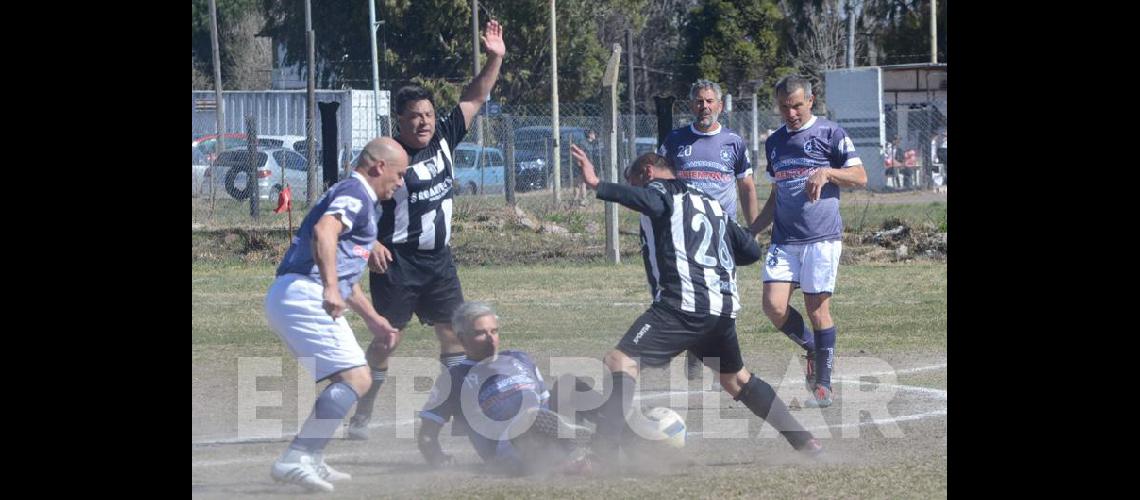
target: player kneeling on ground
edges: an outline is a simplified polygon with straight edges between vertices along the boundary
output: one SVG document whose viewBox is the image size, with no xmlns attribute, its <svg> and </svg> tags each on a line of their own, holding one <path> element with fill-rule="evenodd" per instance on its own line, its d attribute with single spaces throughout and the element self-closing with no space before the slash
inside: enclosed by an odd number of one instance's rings
<svg viewBox="0 0 1140 500">
<path fill-rule="evenodd" d="M 465 302 L 455 312 L 451 320 L 457 335 L 465 350 L 467 358 L 438 378 L 424 409 L 420 412 L 421 424 L 417 437 L 418 447 L 428 463 L 437 466 L 450 464 L 453 457 L 443 452 L 438 439 L 442 425 L 454 418 L 453 430 L 459 433 L 465 432 L 480 457 L 497 470 L 512 474 L 524 474 L 553 470 L 575 473 L 588 471 L 590 466 L 586 444 L 592 435 L 589 429 L 566 422 L 551 407 L 551 394 L 535 364 L 526 353 L 514 350 L 499 351 L 499 322 L 494 310 L 489 305 L 479 302 Z M 579 416 L 589 420 L 591 412 L 580 412 Z M 557 394 L 559 384 L 555 384 L 553 393 Z"/>
</svg>

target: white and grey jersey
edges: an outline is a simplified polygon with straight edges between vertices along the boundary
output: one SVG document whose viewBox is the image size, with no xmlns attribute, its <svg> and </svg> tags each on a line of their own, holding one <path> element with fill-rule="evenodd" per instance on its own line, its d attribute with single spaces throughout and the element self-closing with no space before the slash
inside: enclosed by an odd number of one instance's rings
<svg viewBox="0 0 1140 500">
<path fill-rule="evenodd" d="M 392 199 L 381 203 L 382 212 L 379 224 L 380 241 L 390 249 L 394 244 L 408 250 L 437 251 L 449 245 L 454 192 L 453 157 L 454 150 L 467 133 L 466 125 L 461 109 L 457 105 L 448 116 L 439 120 L 435 133 L 428 145 L 421 149 L 405 149 L 409 156 L 409 166 L 404 178 L 405 184 L 396 191 Z"/>
<path fill-rule="evenodd" d="M 654 300 L 682 312 L 703 315 L 735 317 L 740 308 L 740 299 L 735 277 L 736 265 L 748 265 L 760 259 L 761 249 L 754 239 L 730 217 L 725 212 L 717 200 L 680 180 L 654 180 L 643 188 L 603 182 L 596 193 L 599 199 L 618 202 L 642 213 L 640 233 L 643 259 L 650 288 Z"/>
</svg>

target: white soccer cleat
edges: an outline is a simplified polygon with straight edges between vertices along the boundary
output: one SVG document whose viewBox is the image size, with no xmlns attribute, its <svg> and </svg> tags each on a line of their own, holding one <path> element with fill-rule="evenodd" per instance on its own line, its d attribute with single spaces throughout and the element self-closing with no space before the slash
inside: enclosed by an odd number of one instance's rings
<svg viewBox="0 0 1140 500">
<path fill-rule="evenodd" d="M 316 464 L 314 467 L 320 478 L 330 482 L 351 480 L 352 476 L 350 474 L 336 470 L 327 464 L 322 456 L 318 455 L 314 460 Z"/>
<path fill-rule="evenodd" d="M 333 492 L 335 486 L 321 478 L 315 467 L 313 457 L 295 450 L 289 450 L 283 457 L 273 464 L 271 471 L 271 475 L 274 480 L 280 482 L 299 485 L 311 492 Z"/>
</svg>

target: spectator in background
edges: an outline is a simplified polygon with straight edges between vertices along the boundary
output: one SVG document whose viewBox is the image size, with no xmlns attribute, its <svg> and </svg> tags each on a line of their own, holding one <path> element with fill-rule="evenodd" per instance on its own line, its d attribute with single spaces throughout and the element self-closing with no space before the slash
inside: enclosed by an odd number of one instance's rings
<svg viewBox="0 0 1140 500">
<path fill-rule="evenodd" d="M 898 173 L 898 168 L 901 164 L 902 159 L 900 155 L 899 147 L 901 139 L 897 134 L 891 142 L 887 143 L 884 147 L 884 160 L 885 172 L 887 180 L 892 181 L 887 184 L 897 188 L 901 186 L 900 179 Z"/>
<path fill-rule="evenodd" d="M 940 145 L 939 145 L 937 154 L 940 160 L 942 166 L 941 171 L 943 178 L 943 184 L 944 186 L 948 185 L 948 173 L 947 150 L 948 131 L 943 131 Z"/>
<path fill-rule="evenodd" d="M 586 141 L 583 147 L 591 161 L 597 164 L 601 164 L 600 151 L 600 145 L 596 131 L 589 128 L 586 132 Z M 577 175 L 574 180 L 573 195 L 575 200 L 579 200 L 581 204 L 585 204 L 586 200 L 586 185 L 581 175 Z"/>
<path fill-rule="evenodd" d="M 926 156 L 927 171 L 932 185 L 942 185 L 944 178 L 942 172 L 942 163 L 938 156 L 938 149 L 941 143 L 941 133 L 932 131 Z"/>
</svg>

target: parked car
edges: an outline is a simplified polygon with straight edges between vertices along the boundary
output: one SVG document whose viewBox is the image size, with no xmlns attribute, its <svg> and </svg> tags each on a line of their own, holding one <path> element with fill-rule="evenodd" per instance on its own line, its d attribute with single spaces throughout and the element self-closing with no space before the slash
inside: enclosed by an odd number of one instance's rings
<svg viewBox="0 0 1140 500">
<path fill-rule="evenodd" d="M 655 137 L 635 137 L 635 158 L 638 157 L 647 152 L 655 152 L 657 149 L 657 142 Z"/>
<path fill-rule="evenodd" d="M 290 185 L 294 199 L 303 199 L 307 197 L 307 161 L 298 153 L 289 149 L 276 148 L 263 150 L 253 153 L 252 163 L 257 166 L 253 175 L 250 168 L 251 154 L 248 150 L 240 149 L 225 151 L 219 156 L 206 172 L 206 187 L 212 183 L 217 192 L 228 194 L 231 198 L 241 201 L 249 198 L 252 191 L 251 179 L 257 179 L 260 200 L 276 200 L 285 183 Z"/>
<path fill-rule="evenodd" d="M 455 150 L 454 159 L 456 189 L 459 194 L 479 194 L 488 191 L 500 191 L 504 188 L 505 160 L 501 149 L 490 147 L 481 148 L 475 143 L 460 143 Z"/>
<path fill-rule="evenodd" d="M 204 155 L 208 164 L 212 163 L 217 154 L 216 147 L 218 134 L 211 134 L 202 136 L 192 140 L 192 148 Z M 245 133 L 228 133 L 223 135 L 223 150 L 235 149 L 247 146 Z"/>
<path fill-rule="evenodd" d="M 192 197 L 198 197 L 204 190 L 206 177 L 205 174 L 209 166 L 209 161 L 206 154 L 196 147 L 192 147 Z"/>
<path fill-rule="evenodd" d="M 269 148 L 280 148 L 292 150 L 304 156 L 305 154 L 307 137 L 300 135 L 258 135 L 258 147 Z M 320 147 L 319 140 L 316 147 Z"/>
<path fill-rule="evenodd" d="M 548 126 L 531 126 L 517 128 L 514 133 L 515 165 L 517 174 L 516 189 L 521 191 L 546 188 L 552 181 L 552 157 L 553 135 L 552 128 Z M 585 143 L 586 129 L 579 127 L 560 127 L 560 170 L 563 186 L 569 183 L 572 162 L 568 147 L 572 143 L 581 145 Z"/>
</svg>

